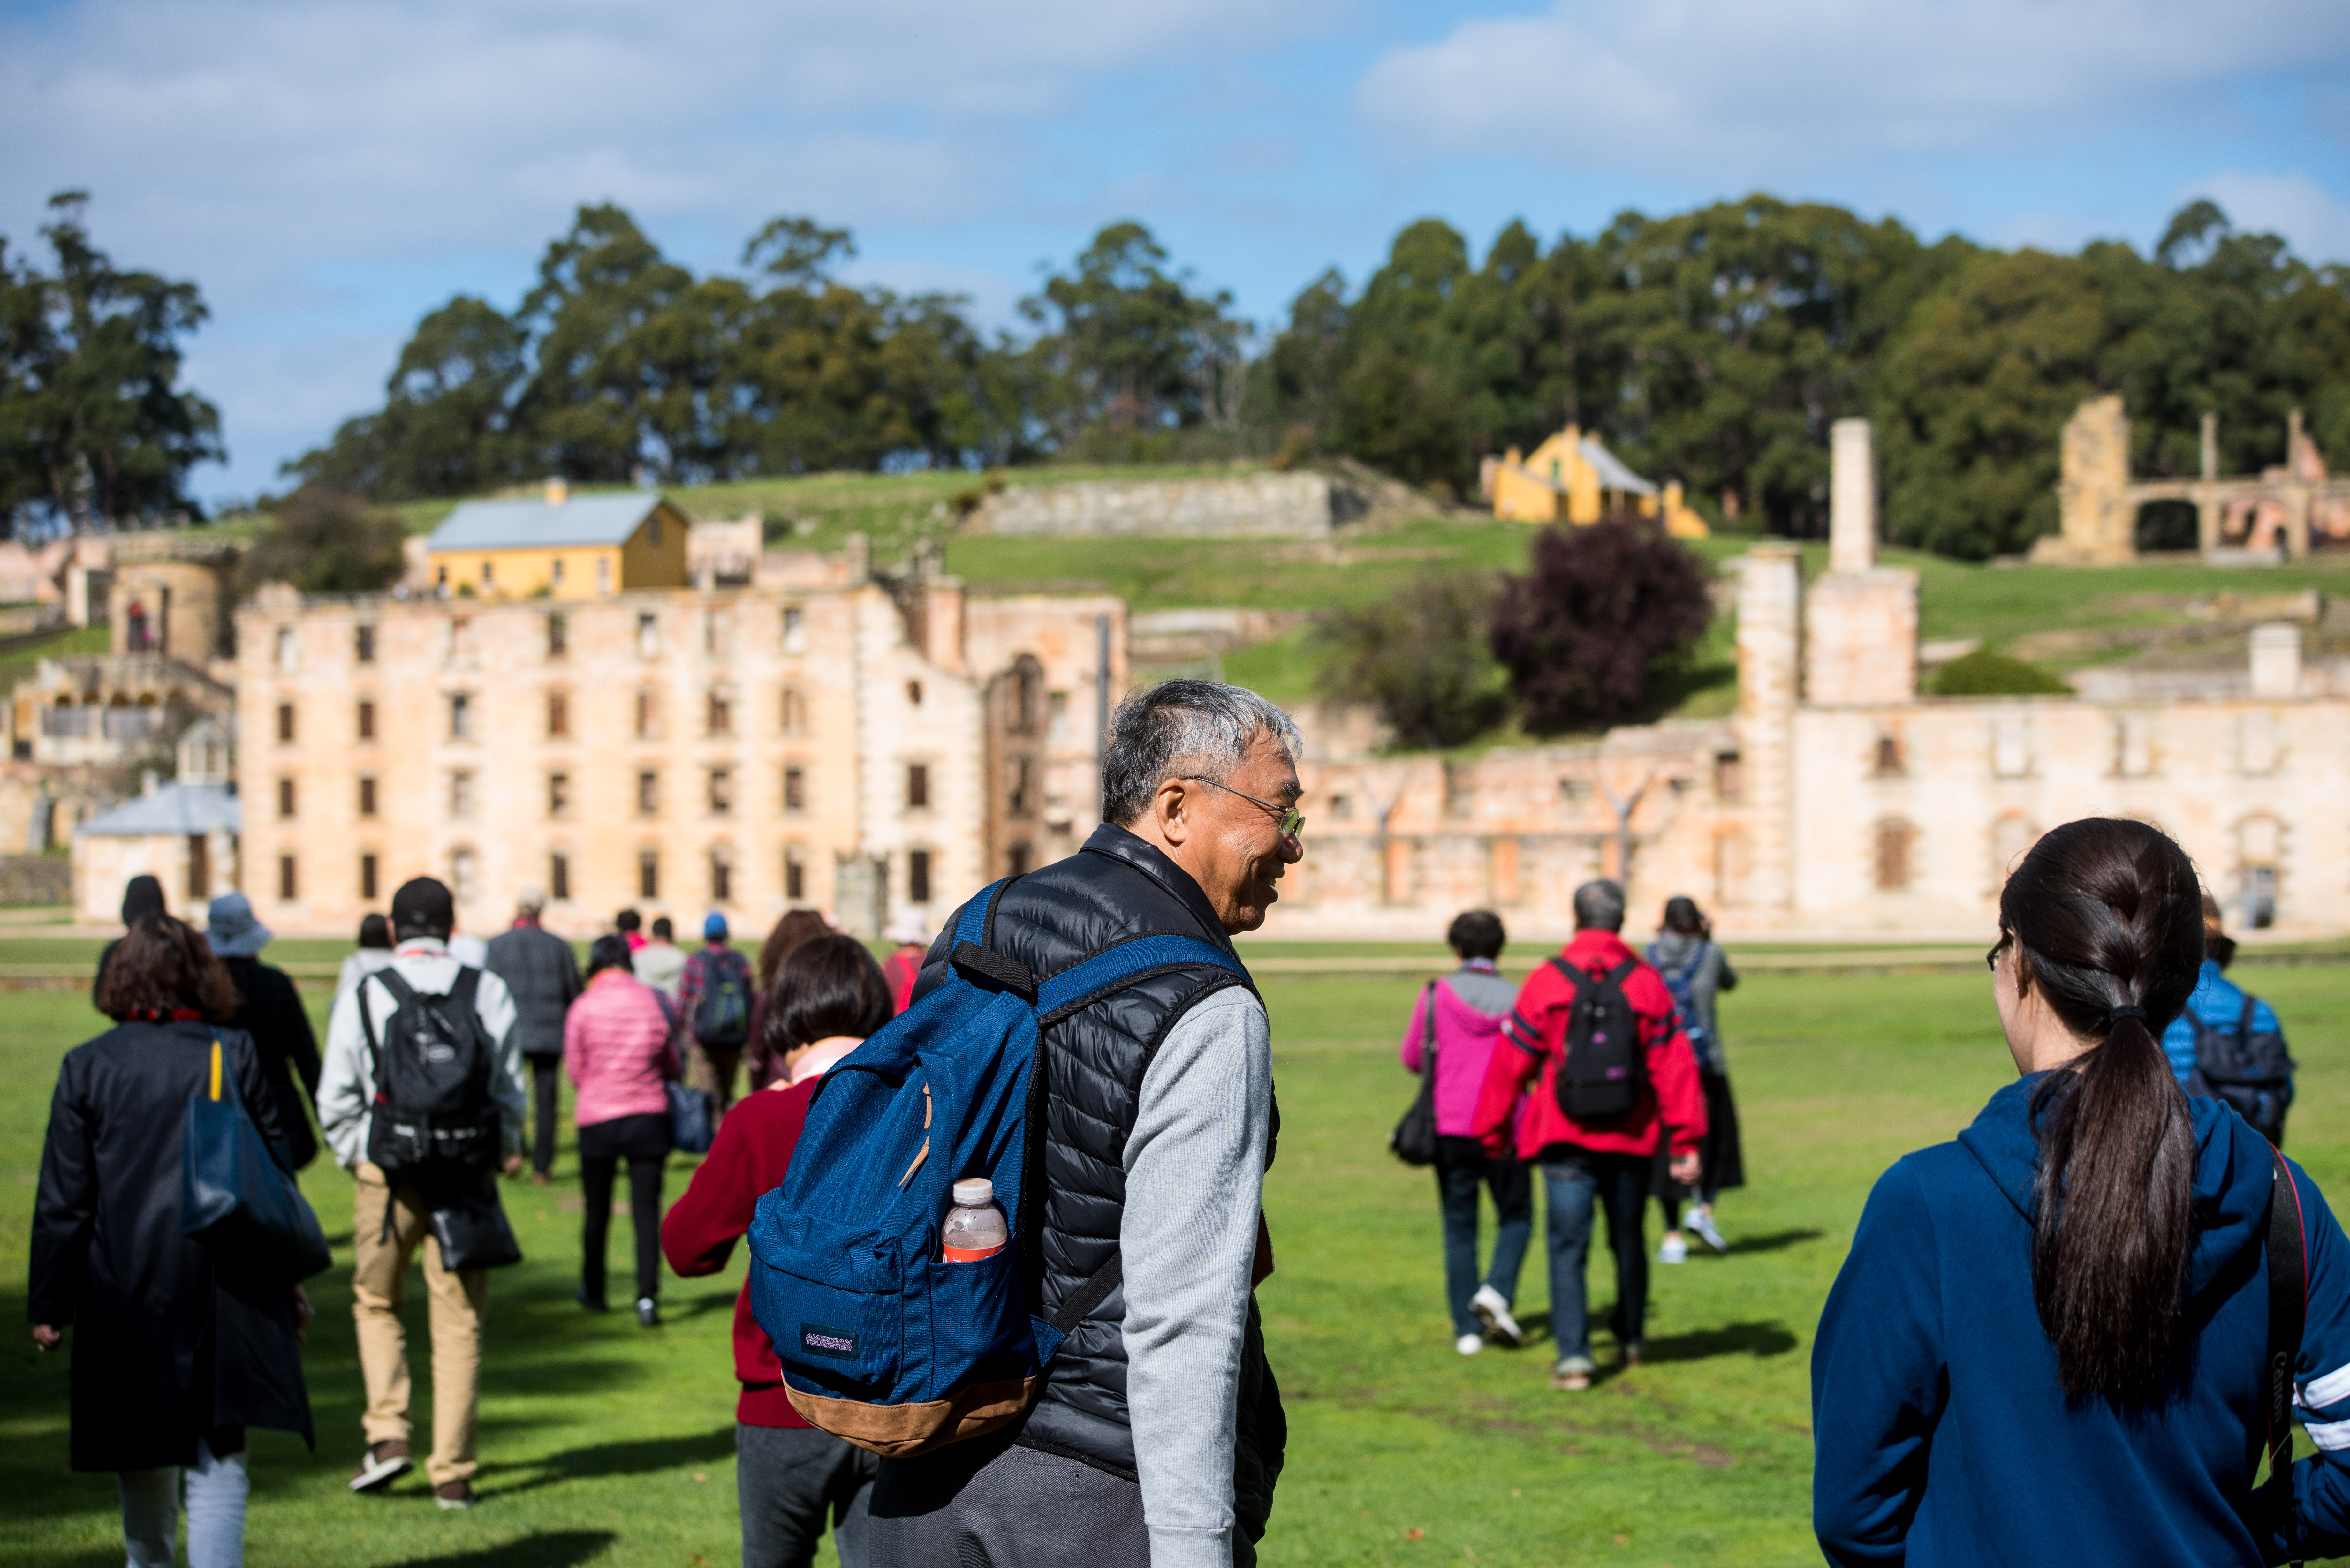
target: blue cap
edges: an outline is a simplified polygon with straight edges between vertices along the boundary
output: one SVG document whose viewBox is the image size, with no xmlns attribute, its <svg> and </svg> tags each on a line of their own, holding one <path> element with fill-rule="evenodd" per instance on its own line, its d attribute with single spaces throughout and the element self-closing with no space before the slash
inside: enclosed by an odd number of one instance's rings
<svg viewBox="0 0 2350 1568">
<path fill-rule="evenodd" d="M 721 913 L 712 912 L 706 917 L 702 929 L 703 938 L 708 940 L 724 940 L 728 934 L 728 923 Z"/>
</svg>

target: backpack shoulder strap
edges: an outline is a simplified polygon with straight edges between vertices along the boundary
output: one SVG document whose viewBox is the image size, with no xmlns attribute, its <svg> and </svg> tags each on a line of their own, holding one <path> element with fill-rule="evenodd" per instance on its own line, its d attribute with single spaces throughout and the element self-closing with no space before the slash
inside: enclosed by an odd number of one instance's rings
<svg viewBox="0 0 2350 1568">
<path fill-rule="evenodd" d="M 369 977 L 382 983 L 398 1006 L 404 1005 L 418 994 L 412 986 L 397 971 L 395 965 L 387 964 L 370 972 Z"/>
<path fill-rule="evenodd" d="M 1436 1012 L 1439 980 L 1430 980 L 1428 983 L 1424 998 L 1425 1023 L 1424 1027 L 1424 1042 L 1425 1073 L 1432 1077 L 1438 1044 Z"/>
<path fill-rule="evenodd" d="M 1035 1001 L 1040 1029 L 1097 1001 L 1159 974 L 1189 969 L 1211 968 L 1225 971 L 1254 989 L 1244 967 L 1222 950 L 1201 939 L 1166 932 L 1127 939 L 1042 981 L 1035 989 Z"/>
<path fill-rule="evenodd" d="M 2258 999 L 2248 992 L 2244 993 L 2244 1001 L 2239 1021 L 2238 1035 L 2240 1041 L 2249 1041 L 2252 1033 Z"/>
<path fill-rule="evenodd" d="M 1039 991 L 1035 977 L 1024 964 L 993 950 L 991 941 L 996 907 L 1014 878 L 1003 878 L 964 904 L 953 934 L 955 939 L 949 953 L 949 964 L 964 979 L 1010 991 L 1034 1004 Z"/>
<path fill-rule="evenodd" d="M 1568 982 L 1575 996 L 1579 999 L 1587 985 L 1593 983 L 1588 974 L 1577 966 L 1568 963 L 1562 955 L 1554 955 L 1547 961 L 1550 966 L 1558 971 Z"/>
<path fill-rule="evenodd" d="M 2292 1374 L 2299 1349 L 2306 1317 L 2307 1264 L 2298 1189 L 2280 1152 L 2272 1147 L 2272 1185 L 2265 1227 L 2269 1285 L 2266 1449 L 2272 1471 L 2262 1500 L 2280 1526 L 2290 1519 L 2293 1506 L 2292 1475 L 2293 1386 Z"/>
<path fill-rule="evenodd" d="M 473 1009 L 483 970 L 470 966 L 462 966 L 456 981 L 448 994 L 451 1000 L 468 1011 Z"/>
<path fill-rule="evenodd" d="M 1608 972 L 1599 982 L 1602 991 L 1620 992 L 1625 982 L 1639 966 L 1641 961 L 1636 955 L 1627 957 L 1613 968 Z"/>
</svg>

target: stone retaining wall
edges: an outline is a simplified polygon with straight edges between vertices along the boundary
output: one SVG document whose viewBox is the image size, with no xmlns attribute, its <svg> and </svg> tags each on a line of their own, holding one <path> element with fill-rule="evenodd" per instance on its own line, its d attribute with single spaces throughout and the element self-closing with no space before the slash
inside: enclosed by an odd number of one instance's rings
<svg viewBox="0 0 2350 1568">
<path fill-rule="evenodd" d="M 1324 538 L 1333 532 L 1334 514 L 1331 480 L 1322 474 L 1266 472 L 1222 478 L 1151 482 L 1083 482 L 1040 485 L 1013 485 L 987 499 L 972 516 L 971 532 L 1034 536 L 1139 535 Z"/>
<path fill-rule="evenodd" d="M 71 901 L 71 862 L 66 857 L 40 855 L 0 855 L 0 906 L 62 905 Z"/>
</svg>

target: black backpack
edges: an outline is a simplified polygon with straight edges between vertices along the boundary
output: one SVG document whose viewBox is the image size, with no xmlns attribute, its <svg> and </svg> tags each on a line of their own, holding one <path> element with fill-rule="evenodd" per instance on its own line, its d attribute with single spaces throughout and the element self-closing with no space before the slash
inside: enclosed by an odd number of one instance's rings
<svg viewBox="0 0 2350 1568">
<path fill-rule="evenodd" d="M 713 955 L 705 967 L 705 985 L 696 1003 L 691 1023 L 695 1040 L 706 1047 L 740 1048 L 747 1042 L 750 1004 L 750 973 L 747 961 L 731 950 Z"/>
<path fill-rule="evenodd" d="M 2195 1031 L 2195 1071 L 2187 1089 L 2226 1103 L 2272 1144 L 2280 1143 L 2285 1114 L 2293 1098 L 2292 1077 L 2297 1064 L 2290 1057 L 2281 1030 L 2254 1030 L 2256 999 L 2246 992 L 2241 1012 L 2232 1031 L 2214 1026 L 2189 1010 L 2187 1015 Z"/>
<path fill-rule="evenodd" d="M 1563 1058 L 1555 1075 L 1555 1095 L 1562 1112 L 1578 1126 L 1599 1127 L 1627 1119 L 1637 1108 L 1647 1083 L 1645 1051 L 1639 1037 L 1638 1020 L 1622 988 L 1639 961 L 1627 957 L 1603 978 L 1595 981 L 1586 971 L 1558 957 L 1550 961 L 1574 989 L 1575 994 L 1565 1035 Z"/>
<path fill-rule="evenodd" d="M 366 1154 L 394 1186 L 410 1185 L 429 1195 L 470 1188 L 498 1163 L 501 1151 L 500 1116 L 489 1089 L 496 1049 L 474 1007 L 481 970 L 466 966 L 447 995 L 421 994 L 390 966 L 368 977 L 387 988 L 398 1004 L 378 1039 L 362 981 L 359 1006 L 369 1050 L 374 1092 Z"/>
</svg>

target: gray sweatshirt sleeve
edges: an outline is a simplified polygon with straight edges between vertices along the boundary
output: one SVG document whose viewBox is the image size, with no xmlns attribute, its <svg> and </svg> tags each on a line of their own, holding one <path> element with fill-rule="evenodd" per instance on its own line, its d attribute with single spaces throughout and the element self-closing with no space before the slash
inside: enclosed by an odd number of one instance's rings
<svg viewBox="0 0 2350 1568">
<path fill-rule="evenodd" d="M 1238 1379 L 1260 1210 L 1271 1102 L 1270 1027 L 1262 1003 L 1249 991 L 1233 989 L 1214 995 L 1183 1017 L 1164 1039 L 1142 1080 L 1135 1128 L 1125 1148 L 1126 1197 L 1121 1226 L 1128 1405 L 1153 1568 L 1228 1568 L 1232 1561 L 1234 1443 Z"/>
</svg>

